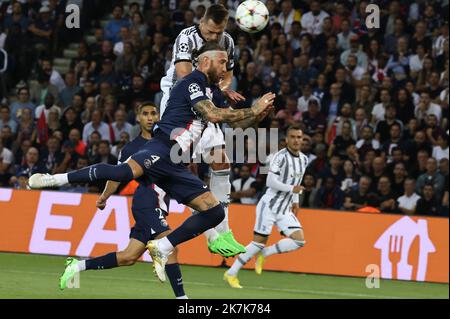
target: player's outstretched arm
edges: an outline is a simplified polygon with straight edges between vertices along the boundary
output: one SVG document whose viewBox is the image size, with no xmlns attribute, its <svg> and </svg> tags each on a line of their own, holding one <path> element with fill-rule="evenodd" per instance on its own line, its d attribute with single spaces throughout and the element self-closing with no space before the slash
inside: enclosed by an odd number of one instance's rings
<svg viewBox="0 0 450 319">
<path fill-rule="evenodd" d="M 199 102 L 194 105 L 194 109 L 201 114 L 204 118 L 213 123 L 217 123 L 224 122 L 231 123 L 241 121 L 247 119 L 254 120 L 269 107 L 272 105 L 275 98 L 275 94 L 271 93 L 267 93 L 254 104 L 251 108 L 241 109 L 236 110 L 229 108 L 218 108 L 209 100 L 203 100 Z"/>
<path fill-rule="evenodd" d="M 96 203 L 96 207 L 102 210 L 106 207 L 106 203 L 110 196 L 114 194 L 117 190 L 120 184 L 120 182 L 119 182 L 108 180 L 102 193 Z"/>
</svg>

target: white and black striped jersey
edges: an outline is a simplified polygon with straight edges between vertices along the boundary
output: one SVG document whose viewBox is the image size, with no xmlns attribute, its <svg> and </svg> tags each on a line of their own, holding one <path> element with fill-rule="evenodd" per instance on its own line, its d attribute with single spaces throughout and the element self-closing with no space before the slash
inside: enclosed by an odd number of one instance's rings
<svg viewBox="0 0 450 319">
<path fill-rule="evenodd" d="M 277 176 L 278 181 L 284 184 L 295 186 L 301 184 L 304 175 L 308 164 L 308 157 L 304 154 L 300 152 L 298 156 L 293 155 L 286 147 L 275 154 L 270 163 L 270 167 L 269 171 Z M 269 186 L 264 194 L 269 204 L 269 208 L 274 212 L 283 211 L 291 207 L 294 194 L 293 192 L 286 192 L 273 189 Z"/>
<path fill-rule="evenodd" d="M 200 49 L 206 41 L 201 34 L 198 25 L 197 25 L 183 29 L 177 37 L 173 49 L 172 61 L 166 75 L 161 80 L 161 90 L 167 95 L 172 87 L 173 87 L 177 80 L 175 64 L 179 62 L 185 61 L 193 63 L 193 70 L 196 66 L 192 60 L 192 51 L 195 49 Z M 227 51 L 229 60 L 227 66 L 228 71 L 234 69 L 234 42 L 231 36 L 226 32 L 224 32 L 218 43 L 223 46 Z"/>
</svg>

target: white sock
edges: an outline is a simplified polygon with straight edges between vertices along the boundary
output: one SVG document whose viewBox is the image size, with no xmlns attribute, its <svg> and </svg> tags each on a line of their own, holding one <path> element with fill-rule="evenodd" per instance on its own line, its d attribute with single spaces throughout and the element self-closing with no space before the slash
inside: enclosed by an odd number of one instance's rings
<svg viewBox="0 0 450 319">
<path fill-rule="evenodd" d="M 218 224 L 215 228 L 217 232 L 221 234 L 226 232 L 230 230 L 229 226 L 228 213 L 228 206 L 224 206 L 225 217 L 224 217 L 223 221 Z"/>
<path fill-rule="evenodd" d="M 53 175 L 53 176 L 55 180 L 57 185 L 55 186 L 63 186 L 67 184 L 69 184 L 68 178 L 68 174 L 67 173 L 63 173 L 61 174 L 57 174 Z"/>
<path fill-rule="evenodd" d="M 84 260 L 80 260 L 77 265 L 78 271 L 78 272 L 85 271 L 86 269 L 86 261 Z"/>
<path fill-rule="evenodd" d="M 229 198 L 231 190 L 230 175 L 230 169 L 225 169 L 223 170 L 212 170 L 210 180 L 210 190 L 215 196 L 218 200 L 226 205 L 228 205 L 230 198 Z M 220 233 L 223 233 L 229 231 L 228 216 L 228 207 L 225 207 L 225 218 L 220 224 L 216 226 L 216 230 Z"/>
<path fill-rule="evenodd" d="M 164 237 L 158 240 L 157 241 L 158 247 L 162 252 L 162 253 L 166 254 L 170 254 L 174 248 L 174 247 L 167 238 L 168 237 Z"/>
<path fill-rule="evenodd" d="M 176 297 L 176 299 L 189 299 L 186 295 L 182 295 L 184 296 Z"/>
<path fill-rule="evenodd" d="M 296 250 L 302 247 L 305 243 L 305 241 L 300 241 L 294 240 L 290 238 L 284 238 L 279 241 L 275 244 L 270 246 L 263 249 L 262 254 L 266 257 L 267 257 L 274 254 L 279 254 L 288 252 Z"/>
<path fill-rule="evenodd" d="M 212 242 L 212 241 L 216 240 L 219 235 L 219 233 L 215 230 L 217 229 L 211 228 L 204 232 L 204 234 L 208 242 Z"/>
<path fill-rule="evenodd" d="M 238 255 L 238 256 L 231 267 L 227 272 L 228 275 L 232 276 L 236 276 L 241 268 L 255 255 L 264 248 L 264 244 L 258 243 L 253 241 L 248 245 L 246 247 L 246 253 Z"/>
</svg>

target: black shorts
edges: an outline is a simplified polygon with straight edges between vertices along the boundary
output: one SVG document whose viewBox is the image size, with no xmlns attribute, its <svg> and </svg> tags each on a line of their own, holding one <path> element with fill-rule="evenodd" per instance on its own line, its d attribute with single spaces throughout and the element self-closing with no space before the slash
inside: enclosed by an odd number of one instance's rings
<svg viewBox="0 0 450 319">
<path fill-rule="evenodd" d="M 140 241 L 146 245 L 149 240 L 153 240 L 157 236 L 162 233 L 170 229 L 170 228 L 166 219 L 168 213 L 161 209 L 156 207 L 156 202 L 154 208 L 132 208 L 132 213 L 136 223 L 131 229 L 130 233 L 130 237 Z"/>
</svg>

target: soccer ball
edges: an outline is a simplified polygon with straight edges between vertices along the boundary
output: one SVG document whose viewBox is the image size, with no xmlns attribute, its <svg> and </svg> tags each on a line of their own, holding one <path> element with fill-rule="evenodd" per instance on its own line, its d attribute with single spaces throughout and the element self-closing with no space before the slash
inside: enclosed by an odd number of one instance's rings
<svg viewBox="0 0 450 319">
<path fill-rule="evenodd" d="M 240 29 L 246 32 L 253 33 L 259 32 L 265 28 L 269 20 L 269 12 L 267 8 L 263 2 L 256 0 L 248 0 L 241 3 L 236 10 L 236 14 L 235 18 L 236 22 Z"/>
</svg>

